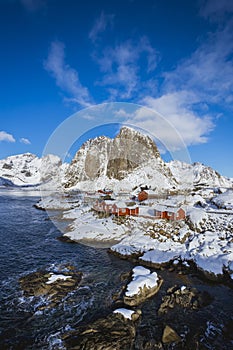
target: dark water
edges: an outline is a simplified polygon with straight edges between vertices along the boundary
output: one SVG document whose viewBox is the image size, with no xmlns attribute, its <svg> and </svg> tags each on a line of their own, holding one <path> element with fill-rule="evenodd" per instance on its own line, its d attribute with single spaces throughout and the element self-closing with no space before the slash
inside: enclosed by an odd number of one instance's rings
<svg viewBox="0 0 233 350">
<path fill-rule="evenodd" d="M 131 270 L 132 264 L 108 254 L 105 249 L 97 249 L 82 245 L 65 243 L 55 239 L 61 234 L 49 219 L 46 213 L 35 209 L 32 205 L 37 201 L 36 197 L 5 195 L 3 191 L 0 196 L 0 349 L 50 349 L 55 350 L 64 348 L 60 339 L 61 334 L 77 325 L 92 321 L 111 312 L 112 308 L 112 295 L 118 291 L 122 283 L 119 277 L 122 272 L 127 272 Z M 159 274 L 164 278 L 164 283 L 158 295 L 147 302 L 142 307 L 142 318 L 137 330 L 135 349 L 150 349 L 146 343 L 161 339 L 163 329 L 166 324 L 171 326 L 184 336 L 185 341 L 178 349 L 233 349 L 231 337 L 225 335 L 224 330 L 233 316 L 233 291 L 228 287 L 221 285 L 207 283 L 194 276 L 181 276 L 174 272 L 160 271 Z M 80 288 L 74 292 L 70 293 L 56 308 L 35 312 L 40 299 L 24 297 L 18 283 L 19 277 L 39 269 L 49 269 L 66 263 L 74 265 L 85 274 Z M 190 310 L 172 311 L 162 317 L 157 312 L 163 296 L 166 294 L 166 290 L 175 284 L 193 286 L 202 291 L 208 291 L 214 300 L 211 304 L 199 310 L 192 311 Z M 166 350 L 174 347 L 165 346 Z"/>
<path fill-rule="evenodd" d="M 95 249 L 84 245 L 64 243 L 55 239 L 61 234 L 48 219 L 47 214 L 34 208 L 33 205 L 38 198 L 30 197 L 0 196 L 0 330 L 0 349 L 56 349 L 59 343 L 58 337 L 60 332 L 72 327 L 83 319 L 88 320 L 100 314 L 104 315 L 110 311 L 111 305 L 111 295 L 115 292 L 121 272 L 129 271 L 131 267 L 130 263 L 118 259 L 108 254 L 105 249 Z M 52 266 L 58 266 L 64 263 L 72 264 L 84 273 L 84 278 L 80 289 L 69 296 L 58 308 L 35 314 L 36 301 L 31 298 L 23 298 L 18 283 L 18 277 L 39 269 L 46 269 Z"/>
</svg>

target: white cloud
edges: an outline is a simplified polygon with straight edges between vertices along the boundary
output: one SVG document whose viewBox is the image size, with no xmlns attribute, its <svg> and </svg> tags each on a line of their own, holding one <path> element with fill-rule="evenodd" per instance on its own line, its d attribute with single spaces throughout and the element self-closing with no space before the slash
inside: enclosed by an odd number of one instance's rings
<svg viewBox="0 0 233 350">
<path fill-rule="evenodd" d="M 62 90 L 70 95 L 72 101 L 82 106 L 87 107 L 91 105 L 91 98 L 88 89 L 81 84 L 79 77 L 78 72 L 67 64 L 65 62 L 65 45 L 61 42 L 56 41 L 52 42 L 48 57 L 44 63 L 45 69 L 55 78 L 57 86 L 61 88 Z"/>
<path fill-rule="evenodd" d="M 98 83 L 103 86 L 107 87 L 112 99 L 122 98 L 123 99 L 129 99 L 135 96 L 145 83 L 148 74 L 154 71 L 157 65 L 159 59 L 159 55 L 151 45 L 149 41 L 146 37 L 142 37 L 136 44 L 129 40 L 113 47 L 108 47 L 103 50 L 102 55 L 99 57 L 95 55 L 96 62 L 98 63 L 101 71 L 104 74 L 102 80 Z M 145 82 L 142 81 L 142 75 L 146 75 Z M 152 84 L 150 77 L 148 81 L 151 86 Z M 143 58 L 145 62 L 142 63 Z"/>
<path fill-rule="evenodd" d="M 106 30 L 108 26 L 113 26 L 113 23 L 114 15 L 110 14 L 106 14 L 102 11 L 99 18 L 98 17 L 94 24 L 94 25 L 89 33 L 89 38 L 90 38 L 92 42 L 96 42 L 96 41 L 101 33 L 102 33 Z"/>
<path fill-rule="evenodd" d="M 173 93 L 169 93 L 157 98 L 147 96 L 141 101 L 143 106 L 133 109 L 132 113 L 128 108 L 119 107 L 119 109 L 114 111 L 114 115 L 123 123 L 138 127 L 149 133 L 163 145 L 161 150 L 167 150 L 171 152 L 175 152 L 179 150 L 186 149 L 188 146 L 207 142 L 209 133 L 213 130 L 214 124 L 211 117 L 207 114 L 201 117 L 193 111 L 192 106 L 196 99 L 195 95 L 187 91 L 181 91 Z"/>
<path fill-rule="evenodd" d="M 154 116 L 149 117 L 146 115 L 140 115 L 139 112 L 134 121 L 143 128 L 147 124 L 147 129 L 162 138 L 163 143 L 169 144 L 169 148 L 174 150 L 180 148 L 176 141 L 181 142 L 176 138 L 179 134 L 186 146 L 208 142 L 207 135 L 213 130 L 214 126 L 212 119 L 208 114 L 201 117 L 193 111 L 192 105 L 196 99 L 195 95 L 187 91 L 178 91 L 180 92 L 169 93 L 157 98 L 149 97 L 145 97 L 143 101 L 145 105 L 162 115 L 163 123 L 160 118 L 155 120 Z"/>
<path fill-rule="evenodd" d="M 14 136 L 4 131 L 0 131 L 0 143 L 1 141 L 12 142 L 12 143 L 15 142 L 15 138 L 13 137 Z"/>
<path fill-rule="evenodd" d="M 27 144 L 25 145 L 30 145 L 31 143 L 29 139 L 25 138 L 21 138 L 20 141 L 22 143 Z"/>
</svg>

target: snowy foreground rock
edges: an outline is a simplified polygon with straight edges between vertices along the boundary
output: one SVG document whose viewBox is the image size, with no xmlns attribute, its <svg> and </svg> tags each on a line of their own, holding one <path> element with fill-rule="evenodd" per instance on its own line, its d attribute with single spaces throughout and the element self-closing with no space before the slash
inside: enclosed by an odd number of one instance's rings
<svg viewBox="0 0 233 350">
<path fill-rule="evenodd" d="M 136 306 L 144 302 L 148 298 L 156 294 L 159 290 L 162 284 L 162 279 L 158 276 L 156 272 L 151 273 L 150 270 L 145 268 L 141 266 L 136 266 L 133 270 L 132 277 L 132 281 L 127 285 L 127 289 L 123 298 L 125 305 Z"/>
</svg>

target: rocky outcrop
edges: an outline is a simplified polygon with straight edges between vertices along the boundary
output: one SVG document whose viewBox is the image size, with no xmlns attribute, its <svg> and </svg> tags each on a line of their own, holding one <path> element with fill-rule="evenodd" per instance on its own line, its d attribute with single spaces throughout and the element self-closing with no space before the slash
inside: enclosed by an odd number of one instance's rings
<svg viewBox="0 0 233 350">
<path fill-rule="evenodd" d="M 136 333 L 135 323 L 131 320 L 127 319 L 122 315 L 118 313 L 109 315 L 105 318 L 101 318 L 92 323 L 87 326 L 80 327 L 75 330 L 63 335 L 63 341 L 65 345 L 66 349 L 71 350 L 104 350 L 128 350 L 132 349 Z"/>
<path fill-rule="evenodd" d="M 126 177 L 131 172 L 141 165 L 145 163 L 152 158 L 161 159 L 160 154 L 155 144 L 149 136 L 146 136 L 136 130 L 126 127 L 122 127 L 118 135 L 113 139 L 103 136 L 92 139 L 85 142 L 75 156 L 69 167 L 64 181 L 65 183 L 65 187 L 71 187 L 80 181 L 93 180 L 98 177 L 103 176 L 120 180 Z"/>
<path fill-rule="evenodd" d="M 176 307 L 180 307 L 184 308 L 193 309 L 193 310 L 198 309 L 209 304 L 212 300 L 211 296 L 206 292 L 199 292 L 194 288 L 192 288 L 184 286 L 180 287 L 174 286 L 167 290 L 167 294 L 163 297 L 158 313 L 161 314 L 167 313 L 170 310 L 175 308 Z"/>
<path fill-rule="evenodd" d="M 77 288 L 81 282 L 82 276 L 82 272 L 76 271 L 74 267 L 69 265 L 61 268 L 56 272 L 44 271 L 37 271 L 23 277 L 19 278 L 19 283 L 22 289 L 25 296 L 28 297 L 33 296 L 37 297 L 42 296 L 46 298 L 46 306 L 42 306 L 38 307 L 38 309 L 43 309 L 44 307 L 48 307 L 50 308 L 55 306 L 71 291 Z"/>
</svg>

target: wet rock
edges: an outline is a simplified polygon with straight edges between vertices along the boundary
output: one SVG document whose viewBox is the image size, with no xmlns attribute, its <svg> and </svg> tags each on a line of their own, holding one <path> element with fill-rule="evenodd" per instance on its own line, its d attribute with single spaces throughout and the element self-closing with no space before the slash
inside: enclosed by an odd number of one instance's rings
<svg viewBox="0 0 233 350">
<path fill-rule="evenodd" d="M 87 326 L 80 327 L 73 331 L 69 332 L 63 336 L 63 341 L 65 345 L 66 349 L 71 350 L 115 350 L 129 350 L 133 349 L 133 345 L 135 338 L 136 332 L 135 323 L 128 319 L 124 318 L 124 316 L 120 314 L 116 313 L 117 314 L 112 314 L 105 318 L 98 319 L 98 320 Z"/>
<path fill-rule="evenodd" d="M 180 287 L 174 286 L 167 290 L 167 293 L 163 298 L 158 312 L 161 314 L 166 313 L 169 309 L 173 309 L 178 306 L 179 307 L 193 309 L 198 309 L 202 307 L 210 304 L 212 300 L 212 298 L 209 293 L 205 291 L 201 292 L 198 291 L 194 288 L 192 288 L 184 286 Z"/>
<path fill-rule="evenodd" d="M 42 211 L 46 211 L 47 210 L 43 207 L 38 204 L 40 203 L 37 203 L 32 206 L 37 209 Z"/>
<path fill-rule="evenodd" d="M 162 338 L 162 342 L 166 344 L 168 343 L 179 342 L 181 341 L 181 337 L 178 335 L 174 329 L 167 325 L 166 325 L 164 329 Z"/>
<path fill-rule="evenodd" d="M 47 300 L 48 304 L 46 307 L 52 307 L 56 306 L 67 294 L 78 287 L 80 283 L 82 278 L 82 274 L 80 271 L 76 271 L 74 267 L 70 265 L 67 265 L 62 267 L 54 272 L 46 271 L 37 271 L 29 274 L 19 279 L 19 283 L 26 297 L 34 296 L 36 297 L 41 296 L 45 296 Z M 43 310 L 45 307 L 43 305 L 37 308 Z"/>
<path fill-rule="evenodd" d="M 63 235 L 61 236 L 56 237 L 56 239 L 62 242 L 67 243 L 76 244 L 76 242 L 75 241 L 70 239 L 69 237 Z"/>
</svg>

